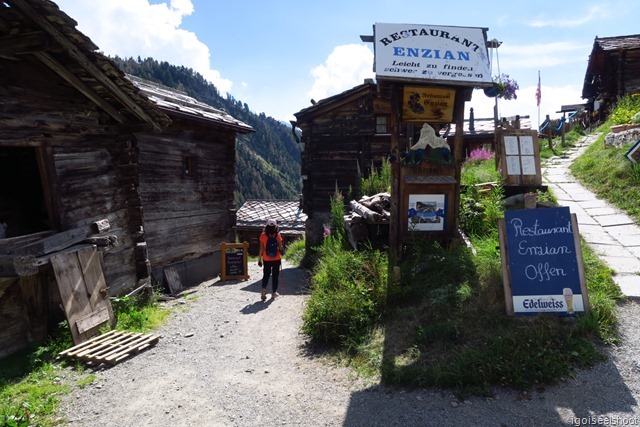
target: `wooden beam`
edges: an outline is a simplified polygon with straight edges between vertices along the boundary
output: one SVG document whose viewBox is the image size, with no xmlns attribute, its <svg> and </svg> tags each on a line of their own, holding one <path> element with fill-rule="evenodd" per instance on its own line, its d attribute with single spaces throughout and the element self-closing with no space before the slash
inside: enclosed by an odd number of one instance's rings
<svg viewBox="0 0 640 427">
<path fill-rule="evenodd" d="M 44 50 L 51 47 L 51 39 L 47 37 L 42 31 L 19 34 L 0 36 L 0 56 L 10 56 L 30 53 Z"/>
<path fill-rule="evenodd" d="M 18 9 L 25 15 L 32 20 L 53 37 L 55 41 L 61 45 L 74 60 L 91 76 L 108 89 L 109 92 L 135 115 L 142 120 L 152 124 L 156 130 L 162 131 L 162 127 L 151 118 L 144 110 L 144 109 L 133 100 L 94 63 L 81 52 L 79 48 L 54 26 L 50 21 L 40 14 L 25 0 L 6 0 L 9 4 Z"/>
<path fill-rule="evenodd" d="M 64 231 L 24 245 L 14 250 L 14 254 L 25 255 L 41 256 L 65 249 L 84 240 L 87 234 L 85 229 L 81 227 Z"/>
</svg>

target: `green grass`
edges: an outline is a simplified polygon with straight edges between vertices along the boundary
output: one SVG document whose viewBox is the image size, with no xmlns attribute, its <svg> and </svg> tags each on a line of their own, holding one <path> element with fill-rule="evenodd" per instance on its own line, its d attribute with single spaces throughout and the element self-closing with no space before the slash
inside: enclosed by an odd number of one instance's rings
<svg viewBox="0 0 640 427">
<path fill-rule="evenodd" d="M 501 180 L 496 174 L 494 160 L 464 165 L 462 178 L 466 188 L 461 197 L 461 223 L 472 243 L 473 249 L 460 245 L 445 246 L 416 239 L 408 243 L 399 272 L 385 270 L 389 261 L 379 253 L 374 256 L 352 251 L 334 241 L 326 241 L 318 251 L 319 260 L 313 272 L 312 293 L 305 311 L 304 332 L 314 340 L 330 345 L 335 359 L 351 366 L 363 375 L 399 387 L 436 387 L 449 388 L 460 394 L 490 394 L 491 387 L 502 386 L 523 390 L 553 384 L 573 374 L 576 369 L 588 367 L 602 360 L 601 346 L 618 343 L 617 302 L 625 299 L 612 279 L 612 273 L 583 242 L 583 260 L 591 310 L 571 318 L 553 315 L 506 316 L 501 261 L 496 220 L 503 215 Z M 373 279 L 362 275 L 369 270 L 391 274 L 385 290 L 384 282 L 376 282 L 380 293 L 386 292 L 386 297 L 381 303 L 381 297 L 371 298 L 368 287 L 361 285 Z M 581 133 L 577 131 L 567 135 L 565 145 L 556 145 L 554 149 L 559 156 L 572 147 Z M 481 191 L 472 185 L 492 181 L 499 183 L 491 191 Z M 539 193 L 539 200 L 556 201 L 553 193 Z M 618 164 L 625 161 L 618 156 Z"/>
<path fill-rule="evenodd" d="M 147 333 L 157 328 L 166 322 L 167 317 L 170 313 L 170 310 L 157 304 L 157 295 L 153 295 L 150 300 L 133 297 L 123 297 L 112 299 L 112 305 L 116 318 L 116 329 L 128 331 L 132 332 Z"/>
<path fill-rule="evenodd" d="M 59 396 L 68 392 L 68 387 L 60 383 L 58 376 L 60 367 L 56 357 L 59 352 L 71 346 L 71 337 L 65 322 L 60 325 L 45 344 L 35 349 L 26 349 L 3 359 L 0 365 L 0 426 L 50 426 L 57 425 L 56 413 L 59 403 Z"/>
<path fill-rule="evenodd" d="M 640 176 L 638 165 L 635 165 L 624 156 L 631 147 L 631 143 L 619 148 L 605 148 L 604 139 L 610 123 L 600 128 L 604 130 L 598 140 L 590 145 L 582 156 L 572 163 L 570 170 L 574 176 L 600 198 L 621 209 L 634 218 L 635 222 L 640 222 Z"/>
</svg>

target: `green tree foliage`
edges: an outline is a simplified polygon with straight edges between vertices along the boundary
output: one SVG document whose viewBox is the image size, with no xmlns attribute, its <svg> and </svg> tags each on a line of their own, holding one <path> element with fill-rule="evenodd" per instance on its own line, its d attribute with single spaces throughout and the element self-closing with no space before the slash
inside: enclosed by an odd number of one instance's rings
<svg viewBox="0 0 640 427">
<path fill-rule="evenodd" d="M 247 104 L 235 99 L 230 95 L 223 97 L 214 85 L 207 81 L 203 76 L 189 68 L 172 65 L 166 62 L 160 62 L 152 58 L 123 59 L 116 56 L 112 58 L 125 73 L 149 80 L 184 92 L 188 95 L 211 106 L 225 111 L 235 118 L 251 126 L 256 133 L 238 136 L 236 143 L 236 189 L 234 195 L 234 200 L 238 208 L 246 199 L 260 199 L 293 200 L 298 199 L 302 189 L 300 147 L 296 142 L 290 126 L 262 113 L 258 114 L 252 112 Z"/>
</svg>

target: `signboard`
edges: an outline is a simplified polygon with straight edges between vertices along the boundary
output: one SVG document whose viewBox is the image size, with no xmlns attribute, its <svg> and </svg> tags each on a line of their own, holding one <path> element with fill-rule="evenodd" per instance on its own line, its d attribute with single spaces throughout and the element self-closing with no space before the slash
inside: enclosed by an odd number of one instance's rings
<svg viewBox="0 0 640 427">
<path fill-rule="evenodd" d="M 248 248 L 248 242 L 242 243 L 221 243 L 222 269 L 221 276 L 221 280 L 245 280 L 249 279 L 247 260 Z"/>
<path fill-rule="evenodd" d="M 401 24 L 375 23 L 374 28 L 374 45 L 375 53 L 374 68 L 377 78 L 395 78 L 405 80 L 409 79 L 454 82 L 458 84 L 469 84 L 475 86 L 487 86 L 492 83 L 492 78 L 486 40 L 486 28 Z"/>
<path fill-rule="evenodd" d="M 405 86 L 403 95 L 402 118 L 404 122 L 415 122 L 448 123 L 452 121 L 455 96 L 455 90 L 442 88 Z"/>
<path fill-rule="evenodd" d="M 631 162 L 636 164 L 640 164 L 640 140 L 635 143 L 625 155 Z"/>
<path fill-rule="evenodd" d="M 497 151 L 497 155 L 500 160 L 500 168 L 505 182 L 508 186 L 521 185 L 541 185 L 542 179 L 537 131 L 533 130 L 522 130 L 506 131 L 497 129 L 496 132 L 498 140 Z"/>
<path fill-rule="evenodd" d="M 515 314 L 554 313 L 568 315 L 589 310 L 588 298 L 583 269 L 581 248 L 575 215 L 571 215 L 568 207 L 516 210 L 506 211 L 500 227 L 501 250 L 507 307 L 507 313 Z"/>
<path fill-rule="evenodd" d="M 442 194 L 410 194 L 408 206 L 408 230 L 423 231 L 442 231 L 445 229 L 446 207 L 446 195 Z"/>
</svg>

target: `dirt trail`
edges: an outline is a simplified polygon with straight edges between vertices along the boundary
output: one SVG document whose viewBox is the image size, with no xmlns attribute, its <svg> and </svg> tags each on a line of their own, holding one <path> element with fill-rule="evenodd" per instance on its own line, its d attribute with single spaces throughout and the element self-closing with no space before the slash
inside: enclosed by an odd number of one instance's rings
<svg viewBox="0 0 640 427">
<path fill-rule="evenodd" d="M 460 403 L 449 391 L 431 390 L 398 391 L 353 379 L 348 369 L 330 366 L 308 352 L 304 336 L 299 333 L 308 286 L 307 272 L 285 263 L 280 298 L 260 302 L 260 269 L 253 263 L 248 281 L 208 281 L 196 287 L 192 298 L 171 302 L 177 309 L 169 322 L 157 332 L 162 337 L 156 346 L 113 367 L 97 371 L 94 383 L 83 388 L 78 388 L 63 398 L 61 409 L 70 426 L 417 426 L 534 426 L 579 425 L 573 417 L 603 416 L 640 423 L 638 369 L 638 353 L 640 329 L 640 310 L 637 304 L 629 303 L 622 307 L 623 330 L 627 337 L 624 346 L 611 349 L 612 359 L 558 386 L 527 394 L 498 390 L 493 398 L 472 398 Z M 71 368 L 61 380 L 72 382 L 78 376 Z"/>
</svg>

